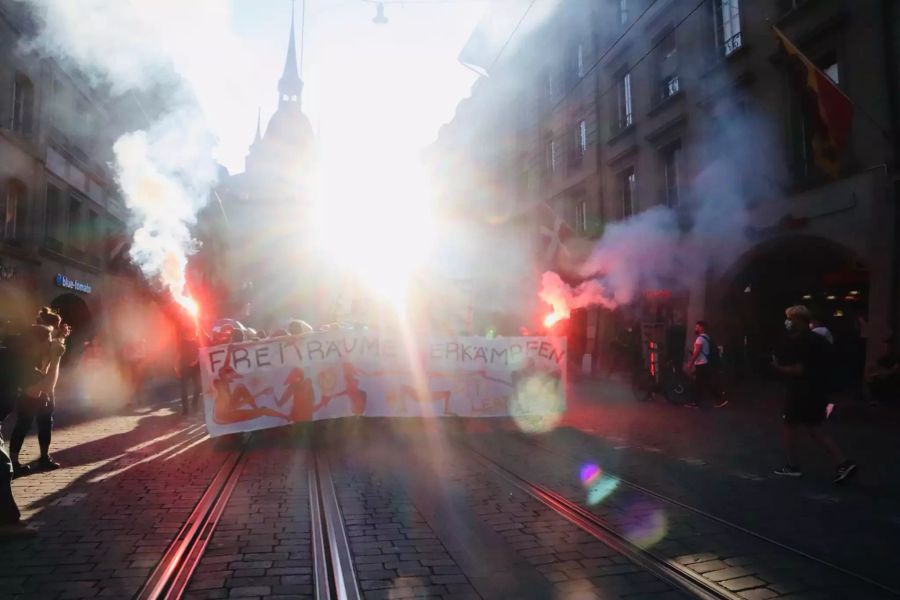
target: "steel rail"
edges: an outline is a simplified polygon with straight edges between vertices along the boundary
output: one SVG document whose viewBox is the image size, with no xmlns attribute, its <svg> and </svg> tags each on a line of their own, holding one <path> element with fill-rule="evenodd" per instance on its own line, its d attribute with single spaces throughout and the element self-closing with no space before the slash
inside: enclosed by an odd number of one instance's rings
<svg viewBox="0 0 900 600">
<path fill-rule="evenodd" d="M 182 597 L 193 573 L 198 565 L 242 473 L 247 460 L 248 436 L 240 449 L 229 452 L 223 463 L 186 521 L 143 586 L 135 596 L 135 600 L 174 600 Z"/>
<path fill-rule="evenodd" d="M 316 600 L 362 600 L 362 595 L 355 572 L 349 541 L 327 458 L 317 455 L 309 475 L 310 510 L 312 522 L 312 536 L 315 582 L 316 589 L 315 596 Z"/>
<path fill-rule="evenodd" d="M 772 545 L 792 554 L 800 556 L 827 568 L 841 573 L 851 578 L 872 586 L 894 596 L 900 597 L 900 590 L 891 587 L 868 577 L 789 545 L 698 508 L 645 487 L 608 471 L 604 471 L 606 475 L 617 480 L 619 484 L 657 499 L 670 505 L 675 506 Z M 561 457 L 578 461 L 584 458 L 573 453 L 549 447 L 537 441 L 525 438 L 516 437 L 522 444 L 543 450 Z"/>
<path fill-rule="evenodd" d="M 540 502 L 564 518 L 647 571 L 676 588 L 696 598 L 704 600 L 744 600 L 738 595 L 692 571 L 679 563 L 661 558 L 635 544 L 617 532 L 595 515 L 550 489 L 521 477 L 467 444 L 463 445 L 484 465 L 495 472 L 514 486 Z"/>
</svg>

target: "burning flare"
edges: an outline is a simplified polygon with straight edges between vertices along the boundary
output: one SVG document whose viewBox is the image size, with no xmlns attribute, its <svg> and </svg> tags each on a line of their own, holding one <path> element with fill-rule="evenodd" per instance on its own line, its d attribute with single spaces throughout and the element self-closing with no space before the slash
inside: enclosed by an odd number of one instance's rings
<svg viewBox="0 0 900 600">
<path fill-rule="evenodd" d="M 560 321 L 566 319 L 570 316 L 568 312 L 559 312 L 555 311 L 550 313 L 544 318 L 543 323 L 545 327 L 549 328 L 553 326 Z"/>
<path fill-rule="evenodd" d="M 187 295 L 182 295 L 178 296 L 174 296 L 175 301 L 196 321 L 199 316 L 199 303 L 191 297 Z"/>
</svg>

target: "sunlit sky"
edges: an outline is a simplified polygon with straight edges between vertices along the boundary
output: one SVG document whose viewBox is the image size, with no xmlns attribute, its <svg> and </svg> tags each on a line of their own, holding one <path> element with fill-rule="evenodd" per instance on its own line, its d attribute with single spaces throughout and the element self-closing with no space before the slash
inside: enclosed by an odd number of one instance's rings
<svg viewBox="0 0 900 600">
<path fill-rule="evenodd" d="M 486 2 L 475 0 L 393 4 L 385 5 L 388 25 L 374 25 L 375 4 L 361 0 L 307 0 L 306 12 L 303 77 L 305 84 L 302 104 L 324 149 L 342 147 L 342 152 L 360 154 L 375 152 L 381 147 L 392 153 L 416 153 L 435 139 L 439 126 L 452 118 L 457 103 L 468 94 L 476 75 L 457 62 L 457 56 L 485 8 Z M 245 75 L 250 97 L 262 108 L 263 126 L 277 107 L 276 85 L 284 63 L 292 0 L 230 0 L 234 31 L 251 56 L 255 71 Z M 247 113 L 221 141 L 220 159 L 233 173 L 243 169 L 243 160 L 255 131 L 256 111 L 251 106 Z M 300 24 L 301 0 L 296 3 L 298 37 Z"/>
</svg>

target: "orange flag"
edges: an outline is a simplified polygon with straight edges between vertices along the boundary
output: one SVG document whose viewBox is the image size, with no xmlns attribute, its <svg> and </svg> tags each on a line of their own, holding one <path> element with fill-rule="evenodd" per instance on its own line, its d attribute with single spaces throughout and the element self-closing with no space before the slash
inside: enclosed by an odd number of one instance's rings
<svg viewBox="0 0 900 600">
<path fill-rule="evenodd" d="M 777 28 L 773 26 L 773 30 L 784 52 L 799 64 L 805 74 L 805 86 L 811 105 L 815 110 L 814 119 L 815 128 L 813 142 L 814 159 L 819 167 L 833 177 L 838 177 L 840 173 L 840 158 L 846 147 L 853 116 L 853 103 L 840 89 L 835 82 L 812 62 Z"/>
</svg>

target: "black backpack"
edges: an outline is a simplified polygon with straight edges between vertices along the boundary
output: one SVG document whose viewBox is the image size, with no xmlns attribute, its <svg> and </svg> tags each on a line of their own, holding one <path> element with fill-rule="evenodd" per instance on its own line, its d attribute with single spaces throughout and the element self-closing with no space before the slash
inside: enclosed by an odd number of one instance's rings
<svg viewBox="0 0 900 600">
<path fill-rule="evenodd" d="M 709 353 L 707 357 L 707 363 L 710 368 L 716 370 L 721 369 L 721 354 L 718 346 L 709 334 L 703 333 L 700 337 L 706 338 L 709 348 Z"/>
</svg>

